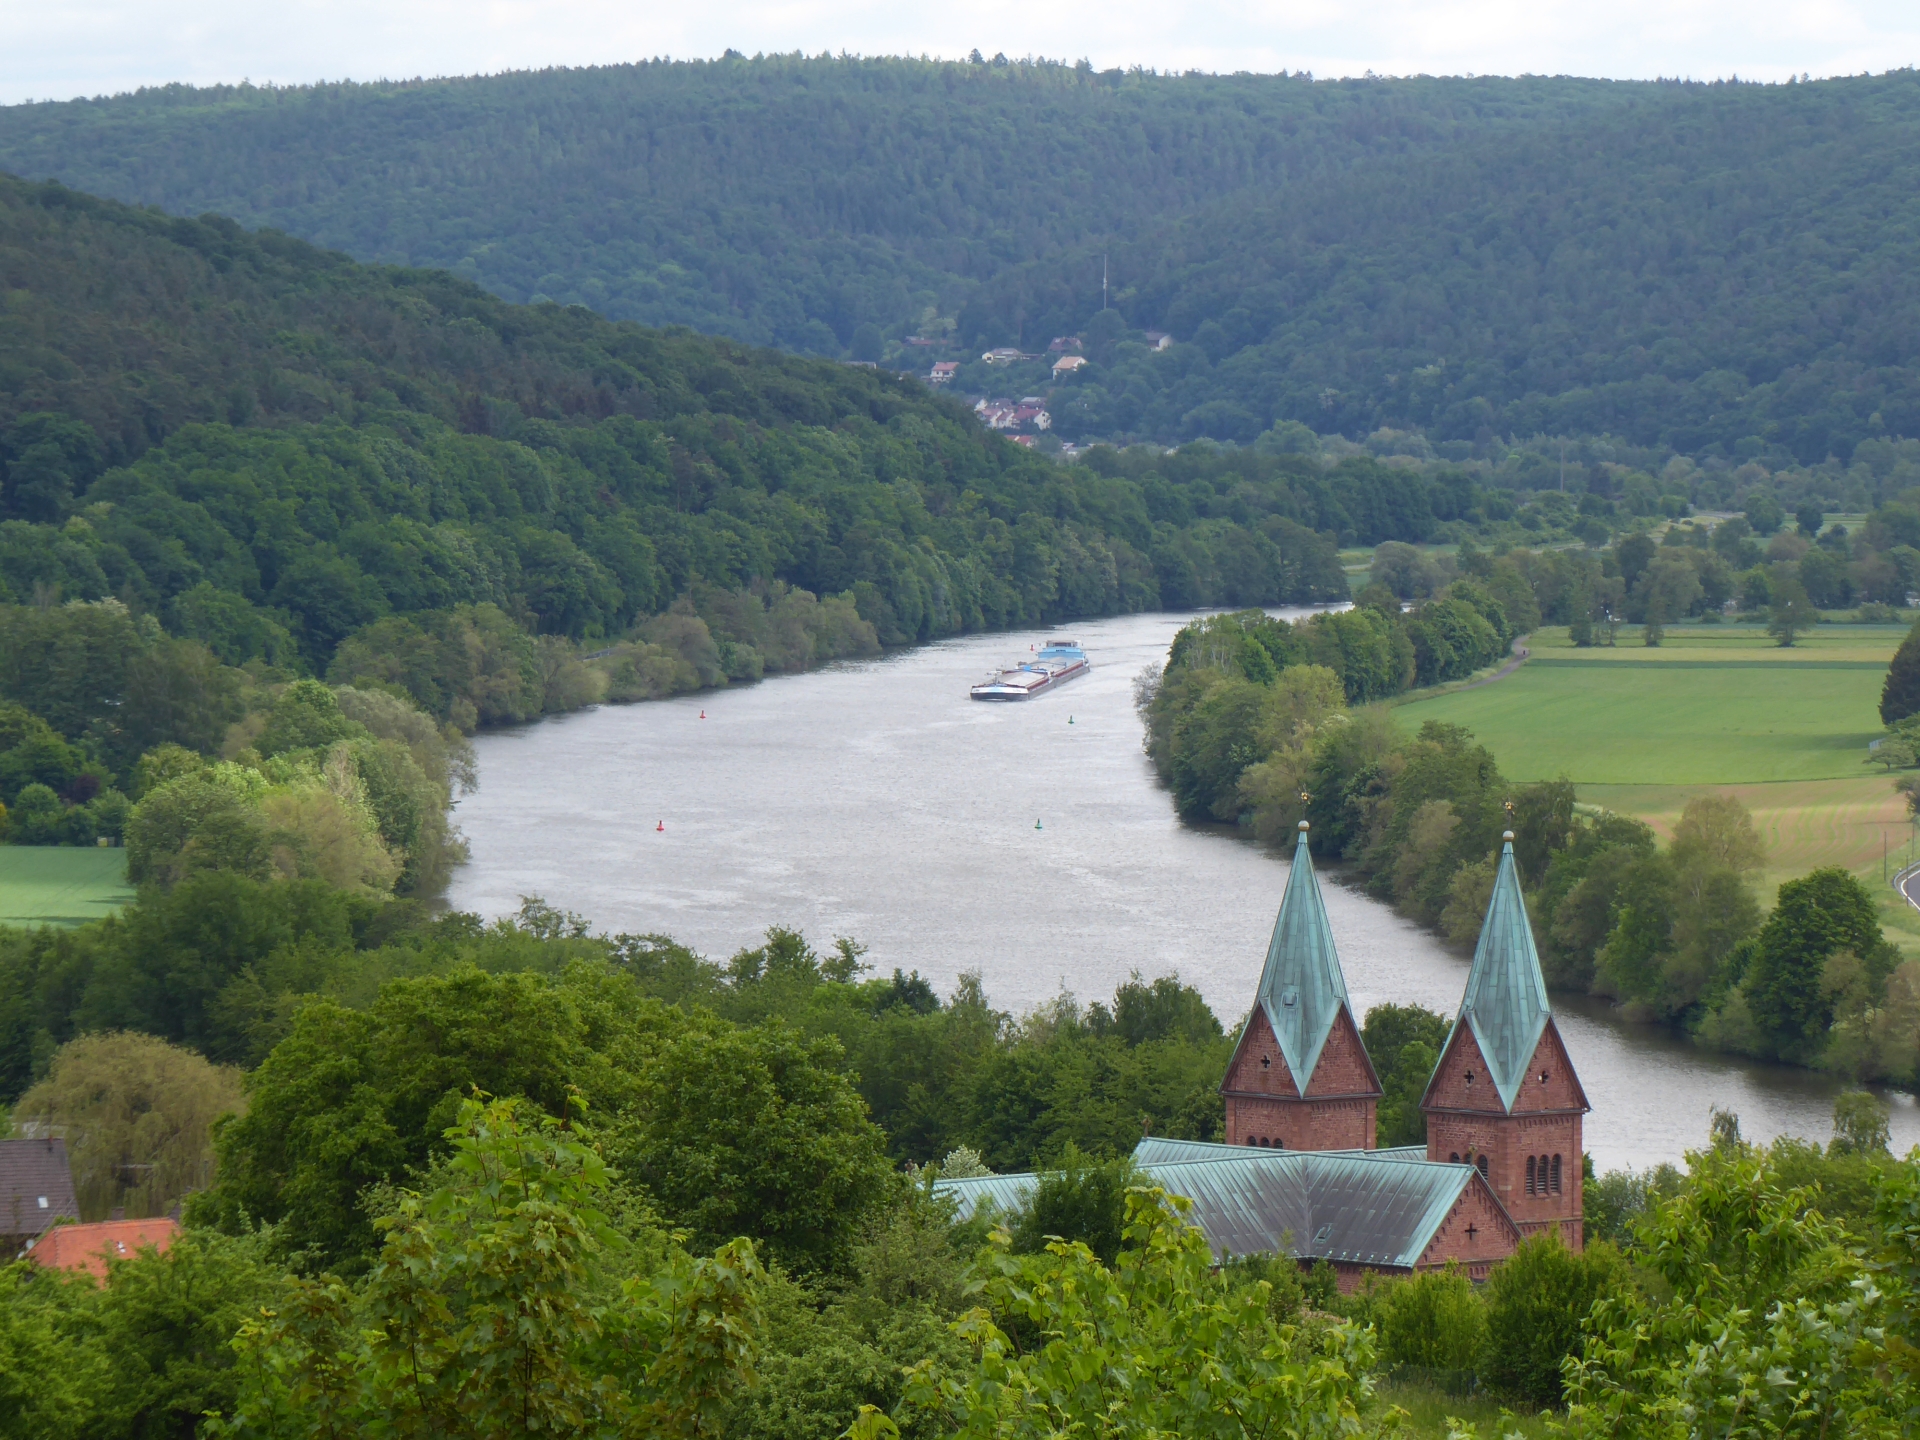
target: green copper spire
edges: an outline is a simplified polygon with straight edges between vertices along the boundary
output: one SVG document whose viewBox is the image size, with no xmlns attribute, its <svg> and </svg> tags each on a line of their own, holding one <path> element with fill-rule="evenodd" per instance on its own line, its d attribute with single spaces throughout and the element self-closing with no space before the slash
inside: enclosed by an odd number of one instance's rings
<svg viewBox="0 0 1920 1440">
<path fill-rule="evenodd" d="M 1459 1021 L 1469 1024 L 1505 1107 L 1510 1110 L 1552 1011 L 1519 884 L 1510 831 L 1505 834 L 1498 871 L 1464 995 Z"/>
<path fill-rule="evenodd" d="M 1344 980 L 1308 848 L 1306 822 L 1301 823 L 1284 896 L 1278 913 L 1257 996 L 1275 1034 L 1298 1091 L 1304 1095 L 1340 1007 L 1348 1003 Z"/>
</svg>

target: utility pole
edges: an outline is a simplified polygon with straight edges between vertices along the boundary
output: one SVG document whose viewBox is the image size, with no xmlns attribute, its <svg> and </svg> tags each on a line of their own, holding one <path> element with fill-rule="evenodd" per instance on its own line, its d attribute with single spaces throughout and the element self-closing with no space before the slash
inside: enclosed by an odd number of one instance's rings
<svg viewBox="0 0 1920 1440">
<path fill-rule="evenodd" d="M 1103 277 L 1102 282 L 1103 302 L 1102 307 L 1103 311 L 1109 308 L 1108 303 L 1108 255 L 1103 251 Z"/>
<path fill-rule="evenodd" d="M 1559 492 L 1565 494 L 1566 443 L 1564 437 L 1560 440 Z"/>
</svg>

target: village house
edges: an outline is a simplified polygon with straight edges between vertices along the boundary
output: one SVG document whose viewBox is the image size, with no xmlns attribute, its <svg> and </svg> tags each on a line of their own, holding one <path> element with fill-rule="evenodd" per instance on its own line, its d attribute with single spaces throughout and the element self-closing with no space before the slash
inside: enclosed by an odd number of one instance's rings
<svg viewBox="0 0 1920 1440">
<path fill-rule="evenodd" d="M 1155 1184 L 1194 1203 L 1189 1215 L 1218 1257 L 1285 1252 L 1304 1265 L 1326 1260 L 1349 1290 L 1367 1273 L 1408 1274 L 1457 1264 L 1470 1279 L 1481 1280 L 1529 1234 L 1552 1227 L 1574 1251 L 1582 1248 L 1582 1126 L 1589 1107 L 1553 1018 L 1521 893 L 1508 832 L 1460 1009 L 1423 1098 L 1427 1144 L 1376 1150 L 1375 1119 L 1382 1092 L 1352 1009 L 1301 823 L 1288 879 L 1252 1008 L 1221 1084 L 1227 1144 L 1144 1138 L 1134 1157 Z M 986 1202 L 1011 1210 L 1031 1194 L 1039 1177 L 1029 1174 L 939 1182 L 966 1217 Z"/>
<path fill-rule="evenodd" d="M 1026 357 L 1017 348 L 1001 347 L 985 351 L 980 358 L 990 366 L 1008 366 Z"/>
<path fill-rule="evenodd" d="M 929 377 L 929 384 L 940 385 L 950 384 L 959 367 L 956 361 L 940 361 L 933 364 Z"/>
<path fill-rule="evenodd" d="M 130 1220 L 118 1218 L 102 1222 L 59 1225 L 41 1236 L 26 1252 L 26 1258 L 43 1268 L 91 1274 L 96 1280 L 105 1281 L 111 1261 L 134 1258 L 142 1249 L 151 1248 L 162 1255 L 170 1248 L 179 1231 L 179 1224 L 169 1216 Z"/>
<path fill-rule="evenodd" d="M 0 1264 L 12 1259 L 50 1227 L 60 1221 L 78 1221 L 80 1216 L 64 1138 L 49 1137 L 0 1141 Z"/>
<path fill-rule="evenodd" d="M 1163 351 L 1169 348 L 1174 342 L 1173 338 L 1169 333 L 1158 330 L 1149 330 L 1145 333 L 1145 342 L 1151 351 Z"/>
<path fill-rule="evenodd" d="M 1085 366 L 1088 362 L 1084 357 L 1076 354 L 1063 355 L 1052 365 L 1052 374 L 1057 378 L 1073 372 Z"/>
<path fill-rule="evenodd" d="M 1055 337 L 1048 346 L 1048 353 L 1062 354 L 1080 351 L 1083 347 L 1083 342 L 1079 335 Z"/>
</svg>

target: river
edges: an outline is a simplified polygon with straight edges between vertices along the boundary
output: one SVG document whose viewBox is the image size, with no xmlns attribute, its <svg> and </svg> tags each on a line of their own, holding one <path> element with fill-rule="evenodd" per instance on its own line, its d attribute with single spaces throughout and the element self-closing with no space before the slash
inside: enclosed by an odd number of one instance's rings
<svg viewBox="0 0 1920 1440">
<path fill-rule="evenodd" d="M 1094 672 L 1030 703 L 971 703 L 966 686 L 1030 648 L 1039 632 L 969 637 L 801 675 L 664 702 L 594 709 L 475 738 L 480 786 L 456 811 L 472 852 L 448 890 L 451 905 L 494 918 L 536 895 L 608 932 L 664 932 L 715 958 L 756 942 L 775 923 L 800 928 L 819 946 L 842 934 L 861 940 L 878 971 L 917 970 L 946 992 L 961 972 L 979 971 L 994 1005 L 1019 1013 L 1066 989 L 1085 1001 L 1107 998 L 1135 969 L 1148 978 L 1177 970 L 1230 1026 L 1248 1007 L 1287 875 L 1286 860 L 1240 838 L 1181 825 L 1145 759 L 1131 696 L 1136 675 L 1160 663 L 1184 616 L 1153 613 L 1073 626 L 1094 661 Z M 1806 1072 L 1710 1056 L 1662 1034 L 1617 1022 L 1590 1002 L 1559 1003 L 1559 1025 L 1592 1104 L 1585 1140 L 1601 1170 L 1676 1160 L 1704 1143 L 1711 1106 L 1735 1109 L 1749 1138 L 1828 1138 L 1834 1083 Z M 1413 1001 L 1450 1015 L 1458 1006 L 1469 958 L 1361 894 L 1326 883 L 1324 894 L 1354 1006 Z M 1891 1095 L 1896 1152 L 1920 1142 L 1920 1116 L 1910 1096 Z"/>
</svg>

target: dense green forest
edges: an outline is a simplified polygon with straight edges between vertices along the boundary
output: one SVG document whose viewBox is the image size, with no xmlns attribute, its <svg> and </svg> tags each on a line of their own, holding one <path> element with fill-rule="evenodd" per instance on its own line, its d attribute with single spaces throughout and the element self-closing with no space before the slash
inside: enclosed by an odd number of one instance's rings
<svg viewBox="0 0 1920 1440">
<path fill-rule="evenodd" d="M 1920 433 L 1920 398 L 1906 337 L 1916 322 L 1914 176 L 1920 85 L 1911 71 L 1778 86 L 1494 78 L 1316 81 L 1306 75 L 1161 75 L 1049 64 L 731 56 L 722 60 L 374 85 L 184 88 L 0 109 L 0 167 L 179 213 L 217 212 L 384 262 L 449 268 L 514 301 L 541 298 L 796 350 L 924 368 L 927 359 L 1083 333 L 1090 363 L 1053 395 L 1072 437 L 1250 440 L 1285 421 L 1356 439 L 1387 426 L 1473 446 L 1511 434 L 1610 435 L 1691 455 L 1845 461 L 1863 440 Z M 1166 352 L 1134 344 L 1151 328 L 1176 337 Z"/>
</svg>

